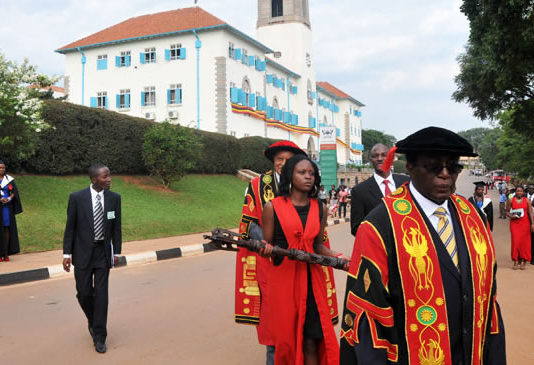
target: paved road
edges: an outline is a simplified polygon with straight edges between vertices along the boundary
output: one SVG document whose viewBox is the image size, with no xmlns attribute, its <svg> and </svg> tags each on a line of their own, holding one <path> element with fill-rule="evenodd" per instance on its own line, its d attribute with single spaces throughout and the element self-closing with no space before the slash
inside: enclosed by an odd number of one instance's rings
<svg viewBox="0 0 534 365">
<path fill-rule="evenodd" d="M 263 348 L 257 345 L 254 327 L 233 324 L 234 254 L 225 252 L 217 252 L 198 257 L 185 258 L 141 266 L 119 269 L 113 272 L 110 281 L 110 303 L 108 353 L 103 356 L 94 352 L 83 315 L 76 302 L 74 284 L 71 277 L 0 288 L 0 360 L 2 364 L 54 364 L 72 361 L 78 364 L 126 364 L 208 364 L 212 363 L 234 365 L 262 364 L 264 360 Z M 533 311 L 531 305 L 534 301 L 534 265 L 523 271 L 511 271 L 509 254 L 510 240 L 507 221 L 496 219 L 495 234 L 499 268 L 499 299 L 506 324 L 509 364 L 534 364 L 534 351 L 531 345 L 534 335 L 531 319 Z M 329 228 L 334 248 L 350 254 L 353 241 L 348 223 Z M 474 179 L 463 174 L 458 185 L 458 192 L 467 195 L 471 193 Z M 336 275 L 340 305 L 344 294 L 345 275 L 338 271 Z"/>
</svg>

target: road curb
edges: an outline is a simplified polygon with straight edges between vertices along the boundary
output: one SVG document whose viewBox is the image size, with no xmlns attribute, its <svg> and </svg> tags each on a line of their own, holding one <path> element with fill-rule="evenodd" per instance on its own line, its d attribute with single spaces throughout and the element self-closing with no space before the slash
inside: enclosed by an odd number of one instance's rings
<svg viewBox="0 0 534 365">
<path fill-rule="evenodd" d="M 132 266 L 153 263 L 159 261 L 184 257 L 199 256 L 216 250 L 208 243 L 189 245 L 173 248 L 154 251 L 147 251 L 128 255 L 120 256 L 117 267 Z M 74 271 L 69 272 L 65 272 L 61 264 L 40 268 L 0 274 L 0 287 L 5 286 L 43 280 L 65 276 L 72 275 Z M 342 223 L 349 222 L 350 218 L 344 218 L 340 219 L 335 219 L 327 222 L 327 226 L 336 225 Z"/>
</svg>

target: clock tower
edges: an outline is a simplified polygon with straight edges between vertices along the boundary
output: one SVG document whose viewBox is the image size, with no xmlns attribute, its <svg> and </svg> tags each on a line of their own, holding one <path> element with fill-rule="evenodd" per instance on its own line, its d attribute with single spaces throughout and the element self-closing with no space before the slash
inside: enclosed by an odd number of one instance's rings
<svg viewBox="0 0 534 365">
<path fill-rule="evenodd" d="M 271 59 L 298 74 L 301 78 L 290 78 L 289 82 L 298 87 L 298 92 L 292 99 L 289 109 L 297 111 L 306 111 L 305 115 L 299 115 L 299 126 L 308 126 L 308 116 L 315 116 L 316 107 L 312 92 L 316 92 L 316 80 L 313 61 L 312 32 L 309 11 L 309 0 L 258 0 L 257 39 L 281 55 L 277 59 L 272 55 L 267 55 Z"/>
</svg>

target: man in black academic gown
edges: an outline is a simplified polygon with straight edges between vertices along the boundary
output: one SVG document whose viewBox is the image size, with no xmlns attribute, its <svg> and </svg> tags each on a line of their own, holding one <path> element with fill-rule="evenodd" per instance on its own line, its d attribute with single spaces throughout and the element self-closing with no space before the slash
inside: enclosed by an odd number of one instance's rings
<svg viewBox="0 0 534 365">
<path fill-rule="evenodd" d="M 394 191 L 405 182 L 409 180 L 409 176 L 398 174 L 392 174 L 389 170 L 383 171 L 382 166 L 388 154 L 389 148 L 383 144 L 375 144 L 370 151 L 370 161 L 374 169 L 374 175 L 363 182 L 352 188 L 351 195 L 351 213 L 350 217 L 351 229 L 351 233 L 355 236 L 359 226 L 369 212 L 377 206 L 382 198 L 389 193 Z"/>
<path fill-rule="evenodd" d="M 504 328 L 496 298 L 496 264 L 493 243 L 485 221 L 466 199 L 454 194 L 456 180 L 462 167 L 458 162 L 460 156 L 476 156 L 469 142 L 460 136 L 443 128 L 429 126 L 396 143 L 397 152 L 406 154 L 410 183 L 383 199 L 358 228 L 348 275 L 341 333 L 340 365 L 371 364 L 376 365 L 399 364 L 506 365 Z"/>
<path fill-rule="evenodd" d="M 121 229 L 121 198 L 119 194 L 109 191 L 111 184 L 111 177 L 110 170 L 104 165 L 99 164 L 89 167 L 90 187 L 70 194 L 67 212 L 67 220 L 64 237 L 63 246 L 64 259 L 63 264 L 65 271 L 69 272 L 72 263 L 74 271 L 78 301 L 87 318 L 89 331 L 93 339 L 96 351 L 100 353 L 106 352 L 106 348 L 108 303 L 108 283 L 110 268 L 117 264 L 122 242 Z"/>
<path fill-rule="evenodd" d="M 469 201 L 480 210 L 482 214 L 484 214 L 490 227 L 491 232 L 493 229 L 493 207 L 492 202 L 488 195 L 485 195 L 484 192 L 486 185 L 486 183 L 482 181 L 478 181 L 473 183 L 475 186 L 474 196 L 469 197 Z"/>
</svg>

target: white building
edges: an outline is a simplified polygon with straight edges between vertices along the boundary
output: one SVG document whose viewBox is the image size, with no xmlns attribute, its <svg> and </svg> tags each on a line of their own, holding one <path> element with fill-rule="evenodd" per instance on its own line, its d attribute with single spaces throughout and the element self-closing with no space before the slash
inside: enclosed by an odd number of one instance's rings
<svg viewBox="0 0 534 365">
<path fill-rule="evenodd" d="M 345 164 L 350 162 L 361 164 L 361 109 L 364 105 L 327 82 L 316 82 L 313 59 L 312 34 L 309 17 L 308 0 L 258 0 L 257 40 L 198 7 L 186 8 L 132 18 L 55 50 L 66 56 L 65 91 L 70 102 L 88 106 L 104 108 L 129 115 L 162 121 L 166 119 L 179 124 L 204 130 L 232 135 L 237 137 L 256 136 L 292 140 L 317 159 L 318 153 L 318 127 L 323 124 L 336 126 L 338 163 Z"/>
</svg>

